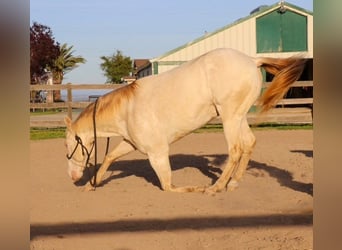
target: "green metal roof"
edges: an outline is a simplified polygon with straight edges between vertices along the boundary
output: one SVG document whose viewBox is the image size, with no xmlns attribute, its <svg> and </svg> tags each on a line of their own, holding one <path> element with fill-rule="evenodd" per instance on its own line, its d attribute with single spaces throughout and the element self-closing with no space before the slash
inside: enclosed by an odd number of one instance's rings
<svg viewBox="0 0 342 250">
<path fill-rule="evenodd" d="M 176 52 L 189 46 L 199 42 L 220 32 L 227 29 L 239 24 L 249 19 L 265 14 L 274 10 L 280 7 L 279 3 L 275 3 L 275 4 L 267 6 L 268 7 L 261 6 L 264 8 L 262 8 L 258 11 L 256 11 L 249 15 L 245 17 L 239 19 L 230 24 L 227 25 L 212 32 L 210 32 L 196 39 L 174 49 L 169 51 L 162 55 L 151 60 L 153 63 L 153 61 L 157 61 Z M 292 4 L 287 2 L 284 2 L 284 6 L 289 7 L 305 14 L 313 16 L 313 12 L 310 11 Z"/>
</svg>

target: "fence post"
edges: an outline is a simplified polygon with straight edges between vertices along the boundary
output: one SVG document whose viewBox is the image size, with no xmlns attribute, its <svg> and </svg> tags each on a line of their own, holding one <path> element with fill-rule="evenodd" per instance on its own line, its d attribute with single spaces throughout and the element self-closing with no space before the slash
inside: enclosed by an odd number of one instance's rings
<svg viewBox="0 0 342 250">
<path fill-rule="evenodd" d="M 71 83 L 67 83 L 67 94 L 68 110 L 68 116 L 71 120 L 72 118 L 72 88 Z"/>
</svg>

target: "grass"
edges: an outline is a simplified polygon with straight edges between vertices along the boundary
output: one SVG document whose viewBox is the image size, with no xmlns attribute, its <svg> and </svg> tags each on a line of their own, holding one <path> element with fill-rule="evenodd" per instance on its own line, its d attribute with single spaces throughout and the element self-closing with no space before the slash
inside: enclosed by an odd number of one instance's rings
<svg viewBox="0 0 342 250">
<path fill-rule="evenodd" d="M 251 128 L 253 130 L 268 130 L 272 129 L 281 130 L 312 130 L 314 125 L 310 124 L 280 124 L 266 123 L 262 123 L 264 124 L 252 125 Z M 203 127 L 199 129 L 196 130 L 195 133 L 210 132 L 223 132 L 223 128 L 222 124 L 208 124 Z"/>
<path fill-rule="evenodd" d="M 34 116 L 45 115 L 56 114 L 61 112 L 63 110 L 57 109 L 52 109 L 46 110 L 44 111 L 40 109 L 36 109 L 34 112 L 30 112 L 30 115 Z"/>
<path fill-rule="evenodd" d="M 222 124 L 208 124 L 194 131 L 196 133 L 213 132 L 223 132 L 223 128 Z"/>
<path fill-rule="evenodd" d="M 31 128 L 30 131 L 30 140 L 37 140 L 48 139 L 61 138 L 65 138 L 65 128 Z"/>
<path fill-rule="evenodd" d="M 280 124 L 266 123 L 262 123 L 264 124 L 259 124 L 256 126 L 251 126 L 252 130 L 267 130 L 271 129 L 284 130 L 312 130 L 313 128 L 313 124 Z"/>
<path fill-rule="evenodd" d="M 65 128 L 31 128 L 30 131 L 30 140 L 39 140 L 48 139 L 61 138 L 65 138 Z M 314 125 L 310 124 L 297 125 L 285 124 L 269 124 L 265 123 L 267 124 L 262 124 L 255 126 L 251 126 L 252 130 L 268 130 L 272 129 L 281 130 L 312 130 Z M 196 130 L 195 133 L 216 132 L 223 132 L 223 128 L 221 124 L 208 124 L 203 127 L 199 129 Z"/>
</svg>

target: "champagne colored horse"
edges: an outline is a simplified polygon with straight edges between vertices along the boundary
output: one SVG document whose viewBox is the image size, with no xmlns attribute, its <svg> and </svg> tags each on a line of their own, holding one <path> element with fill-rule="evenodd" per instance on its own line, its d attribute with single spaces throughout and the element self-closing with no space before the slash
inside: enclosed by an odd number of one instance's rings
<svg viewBox="0 0 342 250">
<path fill-rule="evenodd" d="M 214 193 L 227 188 L 234 189 L 245 171 L 256 140 L 247 122 L 246 115 L 251 106 L 256 102 L 261 92 L 262 82 L 261 67 L 275 76 L 271 84 L 258 100 L 262 112 L 270 109 L 281 99 L 288 90 L 291 84 L 299 78 L 307 60 L 299 58 L 276 59 L 272 58 L 253 58 L 231 49 L 216 49 L 165 73 L 139 79 L 133 83 L 104 95 L 85 109 L 73 123 L 67 116 L 65 122 L 67 127 L 66 140 L 68 155 L 68 172 L 73 181 L 78 181 L 83 175 L 90 159 L 94 154 L 93 150 L 95 137 L 93 115 L 96 121 L 96 137 L 122 136 L 123 140 L 116 146 L 114 150 L 108 153 L 93 180 L 99 185 L 104 174 L 112 162 L 122 156 L 134 150 L 138 150 L 147 155 L 150 163 L 159 179 L 162 189 L 167 191 L 186 192 L 201 192 Z M 171 180 L 171 169 L 169 159 L 169 145 L 173 142 L 205 124 L 218 115 L 221 117 L 225 136 L 229 146 L 227 151 L 229 157 L 221 175 L 215 183 L 208 187 L 187 186 L 183 187 L 173 187 Z M 85 189 L 93 189 L 89 182 Z"/>
</svg>

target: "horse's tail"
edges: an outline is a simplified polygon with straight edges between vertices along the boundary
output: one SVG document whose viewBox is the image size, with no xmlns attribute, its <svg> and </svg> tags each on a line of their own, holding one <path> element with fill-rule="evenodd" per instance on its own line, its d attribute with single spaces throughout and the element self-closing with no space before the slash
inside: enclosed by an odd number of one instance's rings
<svg viewBox="0 0 342 250">
<path fill-rule="evenodd" d="M 282 97 L 286 94 L 290 87 L 293 82 L 297 81 L 302 73 L 306 63 L 307 59 L 296 57 L 285 58 L 287 59 L 265 58 L 256 58 L 255 61 L 258 67 L 262 67 L 268 72 L 274 75 L 274 77 L 269 87 L 265 91 L 259 99 L 258 104 L 261 108 L 261 112 L 265 112 L 275 106 Z"/>
</svg>

